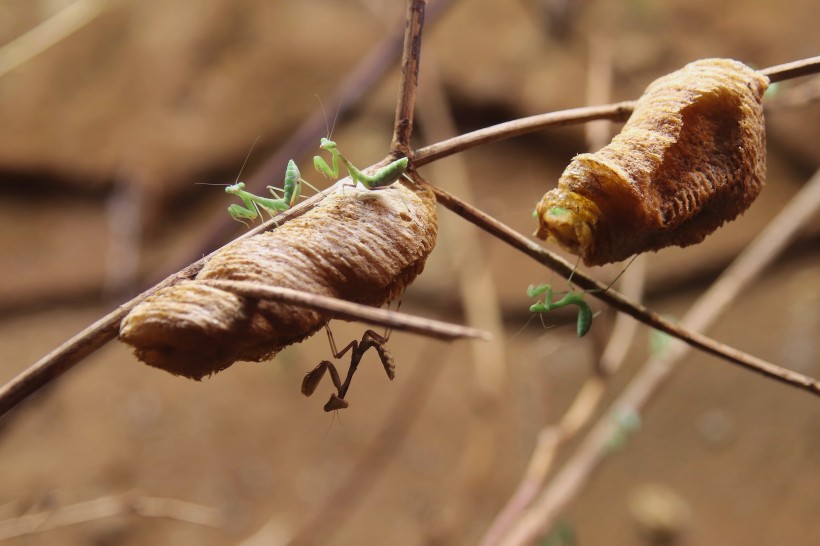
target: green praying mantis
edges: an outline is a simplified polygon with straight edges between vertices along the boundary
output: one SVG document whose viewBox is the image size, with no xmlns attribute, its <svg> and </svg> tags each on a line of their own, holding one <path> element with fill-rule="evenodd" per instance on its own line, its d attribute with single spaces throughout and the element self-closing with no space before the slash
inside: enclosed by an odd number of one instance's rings
<svg viewBox="0 0 820 546">
<path fill-rule="evenodd" d="M 224 192 L 239 197 L 244 205 L 234 204 L 228 208 L 229 215 L 235 220 L 245 223 L 245 220 L 254 221 L 264 210 L 272 217 L 277 213 L 288 209 L 294 205 L 301 193 L 301 184 L 306 184 L 315 190 L 313 186 L 303 179 L 295 162 L 291 159 L 288 163 L 282 190 L 268 185 L 269 191 L 273 194 L 273 198 L 259 196 L 246 191 L 244 182 L 240 182 L 227 186 Z M 378 170 L 372 175 L 365 174 L 350 163 L 338 149 L 336 143 L 323 137 L 320 142 L 320 148 L 331 153 L 331 167 L 321 156 L 314 156 L 314 166 L 319 173 L 337 180 L 340 174 L 340 162 L 344 165 L 353 181 L 369 190 L 383 189 L 390 186 L 407 172 L 408 158 L 401 158 Z M 275 192 L 282 192 L 281 197 Z"/>
<path fill-rule="evenodd" d="M 544 313 L 570 305 L 576 305 L 578 308 L 578 313 L 576 329 L 578 337 L 583 337 L 588 333 L 591 327 L 593 316 L 592 311 L 588 303 L 584 300 L 585 292 L 576 292 L 572 289 L 559 300 L 553 302 L 553 287 L 549 284 L 543 284 L 539 285 L 530 285 L 527 290 L 528 297 L 537 297 L 545 293 L 544 302 L 540 301 L 530 306 L 529 311 L 537 313 Z"/>
<path fill-rule="evenodd" d="M 404 176 L 408 166 L 408 159 L 404 157 L 394 161 L 388 165 L 379 169 L 372 175 L 365 174 L 350 163 L 338 149 L 335 142 L 323 137 L 320 142 L 320 149 L 330 152 L 332 169 L 322 157 L 315 155 L 313 159 L 315 169 L 324 175 L 333 179 L 339 178 L 340 172 L 340 162 L 345 166 L 352 180 L 370 190 L 385 188 L 397 181 L 400 177 Z"/>
<path fill-rule="evenodd" d="M 272 217 L 278 212 L 284 211 L 293 206 L 300 195 L 302 182 L 311 186 L 302 178 L 298 168 L 293 160 L 289 160 L 283 184 L 283 191 L 270 185 L 268 188 L 274 198 L 261 197 L 244 190 L 245 185 L 242 181 L 226 187 L 224 192 L 239 197 L 245 206 L 235 204 L 228 207 L 228 213 L 233 219 L 244 223 L 245 220 L 253 221 L 261 214 L 260 209 L 265 211 Z M 282 191 L 282 197 L 278 197 L 277 191 Z"/>
<path fill-rule="evenodd" d="M 542 284 L 538 285 L 530 285 L 527 290 L 528 297 L 537 297 L 544 294 L 544 301 L 539 301 L 531 305 L 529 311 L 536 313 L 546 313 L 570 305 L 578 306 L 578 313 L 576 325 L 577 337 L 584 337 L 590 330 L 594 316 L 589 305 L 585 300 L 586 291 L 576 292 L 572 287 L 560 300 L 553 301 L 554 290 L 550 284 Z M 603 291 L 606 292 L 623 274 L 635 258 L 634 256 L 627 265 Z M 568 280 L 571 286 L 572 274 Z M 592 292 L 600 291 L 596 289 Z"/>
</svg>

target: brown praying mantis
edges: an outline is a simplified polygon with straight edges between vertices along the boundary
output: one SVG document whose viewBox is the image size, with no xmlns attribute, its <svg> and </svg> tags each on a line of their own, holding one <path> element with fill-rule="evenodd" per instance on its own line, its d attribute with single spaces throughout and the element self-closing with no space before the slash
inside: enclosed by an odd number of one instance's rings
<svg viewBox="0 0 820 546">
<path fill-rule="evenodd" d="M 306 374 L 302 383 L 301 392 L 306 396 L 311 396 L 324 376 L 325 372 L 329 372 L 332 381 L 338 393 L 332 393 L 329 400 L 324 407 L 324 411 L 328 412 L 347 408 L 349 403 L 344 399 L 348 390 L 353 376 L 364 354 L 371 348 L 375 348 L 383 365 L 388 377 L 391 381 L 395 378 L 395 367 L 393 358 L 385 346 L 389 338 L 389 333 L 383 336 L 369 329 L 364 333 L 360 341 L 353 340 L 340 351 L 338 351 L 330 328 L 325 324 L 326 329 L 334 358 L 339 359 L 352 349 L 351 363 L 343 383 L 334 364 L 327 360 L 323 360 L 316 368 Z"/>
</svg>

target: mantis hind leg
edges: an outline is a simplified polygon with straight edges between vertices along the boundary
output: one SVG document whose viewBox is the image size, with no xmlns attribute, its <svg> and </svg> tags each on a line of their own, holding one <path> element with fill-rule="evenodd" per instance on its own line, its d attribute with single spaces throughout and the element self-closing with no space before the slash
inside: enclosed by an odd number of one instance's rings
<svg viewBox="0 0 820 546">
<path fill-rule="evenodd" d="M 259 211 L 257 205 L 245 195 L 238 194 L 245 206 L 235 204 L 228 206 L 228 213 L 233 219 L 242 223 L 248 226 L 248 225 L 245 221 L 246 219 L 252 221 L 256 219 L 259 215 Z"/>
</svg>

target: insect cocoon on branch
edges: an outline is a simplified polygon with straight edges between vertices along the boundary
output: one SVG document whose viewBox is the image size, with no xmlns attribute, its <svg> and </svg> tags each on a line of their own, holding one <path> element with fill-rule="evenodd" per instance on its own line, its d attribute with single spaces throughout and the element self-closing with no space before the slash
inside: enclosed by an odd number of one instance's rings
<svg viewBox="0 0 820 546">
<path fill-rule="evenodd" d="M 577 155 L 565 170 L 556 188 L 546 193 L 537 206 L 539 225 L 536 236 L 554 241 L 567 250 L 582 257 L 586 265 L 598 265 L 622 260 L 638 253 L 674 245 L 685 246 L 699 243 L 709 234 L 747 209 L 761 190 L 765 177 L 765 131 L 761 100 L 769 82 L 767 78 L 739 62 L 727 59 L 706 59 L 694 62 L 651 83 L 637 103 L 631 117 L 611 143 L 597 152 Z"/>
<path fill-rule="evenodd" d="M 400 182 L 379 191 L 359 190 L 347 187 L 330 195 L 311 210 L 273 230 L 227 245 L 207 263 L 195 278 L 248 281 L 343 299 L 357 303 L 378 306 L 395 298 L 421 273 L 427 257 L 434 247 L 437 230 L 435 199 L 432 192 Z M 260 361 L 273 357 L 278 351 L 313 334 L 330 319 L 326 314 L 307 307 L 245 298 L 191 280 L 162 289 L 134 308 L 121 323 L 120 339 L 134 347 L 136 356 L 145 363 L 188 378 L 198 379 L 226 368 L 237 360 Z"/>
</svg>

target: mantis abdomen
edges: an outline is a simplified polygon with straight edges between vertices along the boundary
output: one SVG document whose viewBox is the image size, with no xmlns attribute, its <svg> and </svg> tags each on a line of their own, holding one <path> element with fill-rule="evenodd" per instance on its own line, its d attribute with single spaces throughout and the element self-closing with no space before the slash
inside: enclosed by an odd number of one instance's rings
<svg viewBox="0 0 820 546">
<path fill-rule="evenodd" d="M 330 195 L 311 210 L 274 230 L 228 245 L 210 261 L 197 276 L 197 280 L 218 279 L 253 281 L 371 305 L 380 305 L 398 296 L 422 270 L 426 259 L 435 244 L 437 229 L 434 198 L 431 192 L 399 183 L 369 199 L 359 199 L 360 190 L 350 188 Z M 329 319 L 321 313 L 305 307 L 246 299 L 199 283 L 187 281 L 160 291 L 133 309 L 121 324 L 120 339 L 134 347 L 137 357 L 144 362 L 175 374 L 197 379 L 228 367 L 236 360 L 260 361 L 271 357 L 287 345 L 298 342 L 319 330 Z"/>
</svg>

